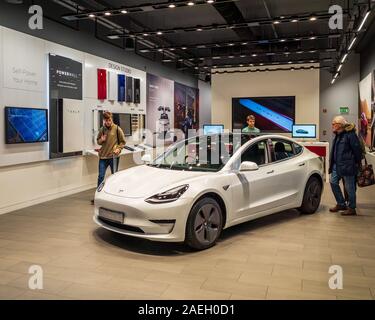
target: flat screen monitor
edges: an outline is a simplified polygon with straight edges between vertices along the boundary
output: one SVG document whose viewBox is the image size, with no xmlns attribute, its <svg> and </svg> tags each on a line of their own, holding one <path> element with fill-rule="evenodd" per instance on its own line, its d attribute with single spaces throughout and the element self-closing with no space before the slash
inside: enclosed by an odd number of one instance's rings
<svg viewBox="0 0 375 320">
<path fill-rule="evenodd" d="M 5 116 L 6 144 L 30 143 L 43 142 L 48 142 L 48 113 L 47 109 L 26 108 L 16 107 L 5 107 Z"/>
<path fill-rule="evenodd" d="M 291 133 L 293 125 L 295 121 L 295 96 L 280 96 L 276 97 L 264 97 L 242 98 L 232 98 L 232 130 L 244 129 L 248 125 L 246 120 L 249 115 L 253 115 L 255 118 L 255 127 L 259 129 L 263 133 Z"/>
<path fill-rule="evenodd" d="M 316 125 L 302 124 L 295 124 L 297 125 L 293 125 L 292 137 L 295 138 L 316 138 Z"/>
<path fill-rule="evenodd" d="M 208 125 L 204 125 L 203 127 L 203 131 L 204 135 L 210 135 L 219 134 L 224 132 L 224 125 L 219 125 L 212 124 Z"/>
<path fill-rule="evenodd" d="M 112 113 L 113 118 L 113 122 L 120 127 L 123 131 L 125 136 L 132 136 L 132 129 L 131 114 L 123 113 Z M 99 126 L 97 127 L 101 128 L 103 125 L 103 119 L 104 121 L 103 115 L 103 111 L 99 111 L 99 118 L 98 116 L 99 122 Z"/>
</svg>

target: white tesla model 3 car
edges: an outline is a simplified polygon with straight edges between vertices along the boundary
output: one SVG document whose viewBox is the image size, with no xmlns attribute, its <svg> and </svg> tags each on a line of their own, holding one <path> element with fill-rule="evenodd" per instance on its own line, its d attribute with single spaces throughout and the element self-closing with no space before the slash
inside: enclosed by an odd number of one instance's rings
<svg viewBox="0 0 375 320">
<path fill-rule="evenodd" d="M 319 208 L 323 186 L 323 163 L 317 155 L 311 152 L 292 139 L 277 135 L 268 135 L 252 137 L 246 134 L 234 134 L 230 133 L 212 136 L 199 136 L 178 143 L 169 148 L 165 153 L 148 164 L 135 167 L 119 172 L 109 177 L 97 190 L 95 197 L 95 208 L 94 221 L 104 228 L 121 234 L 158 241 L 183 242 L 196 249 L 205 249 L 213 246 L 224 229 L 240 223 L 296 207 L 303 213 L 312 214 Z"/>
</svg>

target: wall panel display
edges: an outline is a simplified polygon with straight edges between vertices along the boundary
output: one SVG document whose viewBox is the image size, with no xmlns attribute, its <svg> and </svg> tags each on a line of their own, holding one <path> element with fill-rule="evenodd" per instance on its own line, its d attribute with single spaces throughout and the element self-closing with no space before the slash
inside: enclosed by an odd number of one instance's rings
<svg viewBox="0 0 375 320">
<path fill-rule="evenodd" d="M 119 74 L 118 77 L 118 100 L 119 102 L 123 102 L 125 101 L 126 85 L 125 87 L 126 83 L 125 85 L 126 80 L 125 75 Z"/>
<path fill-rule="evenodd" d="M 232 126 L 233 130 L 246 128 L 247 124 L 246 119 L 248 115 L 254 115 L 256 119 L 256 123 L 255 126 L 263 132 L 278 133 L 291 133 L 292 131 L 295 120 L 295 96 L 288 96 L 284 97 L 265 97 L 243 98 L 232 98 Z"/>
<path fill-rule="evenodd" d="M 185 134 L 187 136 L 189 129 L 199 129 L 199 89 L 189 87 L 179 83 L 175 83 L 174 90 L 174 127 L 182 130 Z"/>
<path fill-rule="evenodd" d="M 49 57 L 49 78 L 50 98 L 56 99 L 63 98 L 67 98 L 71 99 L 82 100 L 82 65 L 81 63 L 68 58 L 56 55 L 50 54 Z"/>
<path fill-rule="evenodd" d="M 130 103 L 133 102 L 133 78 L 128 76 L 126 78 L 126 102 Z"/>
<path fill-rule="evenodd" d="M 4 28 L 4 33 L 1 45 L 1 49 L 3 52 L 3 60 L 1 66 L 3 70 L 4 87 L 7 88 L 31 91 L 36 92 L 42 92 L 45 88 L 45 54 L 44 41 L 40 39 L 12 30 Z"/>
<path fill-rule="evenodd" d="M 59 152 L 66 153 L 72 153 L 82 151 L 83 142 L 83 133 L 81 132 L 84 126 L 83 119 L 83 109 L 80 101 L 68 99 L 61 99 L 62 105 L 62 129 L 60 132 L 62 135 L 62 148 Z"/>
<path fill-rule="evenodd" d="M 174 82 L 170 80 L 157 76 L 151 74 L 147 74 L 147 127 L 152 133 L 157 134 L 161 137 L 165 136 L 169 130 L 173 129 L 174 119 L 174 111 L 173 107 L 174 99 Z M 149 144 L 153 144 L 151 140 Z"/>
<path fill-rule="evenodd" d="M 134 102 L 135 104 L 139 104 L 140 102 L 140 79 L 136 78 L 134 78 Z"/>
<path fill-rule="evenodd" d="M 44 109 L 24 108 L 16 107 L 5 107 L 5 130 L 6 144 L 32 143 L 41 142 L 48 142 L 48 111 Z"/>
<path fill-rule="evenodd" d="M 118 98 L 118 78 L 116 73 L 112 72 L 109 71 L 107 76 L 108 78 L 108 100 L 112 101 L 116 101 Z"/>
<path fill-rule="evenodd" d="M 107 99 L 107 71 L 104 69 L 98 69 L 97 72 L 97 76 L 98 94 L 98 98 L 99 100 L 103 100 Z"/>
<path fill-rule="evenodd" d="M 359 84 L 359 94 L 360 98 L 359 115 L 360 120 L 359 121 L 360 134 L 364 141 L 366 145 L 370 147 L 372 144 L 372 134 L 371 130 L 372 116 L 372 110 L 373 92 L 373 87 L 372 83 L 373 79 L 373 75 L 369 74 L 367 77 L 362 80 Z"/>
<path fill-rule="evenodd" d="M 132 115 L 131 114 L 123 113 L 113 113 L 113 122 L 120 127 L 123 131 L 125 136 L 131 136 L 132 134 L 132 124 L 131 119 Z M 103 111 L 99 111 L 98 118 L 99 123 L 98 124 L 98 128 L 102 128 L 104 119 L 103 116 Z"/>
</svg>

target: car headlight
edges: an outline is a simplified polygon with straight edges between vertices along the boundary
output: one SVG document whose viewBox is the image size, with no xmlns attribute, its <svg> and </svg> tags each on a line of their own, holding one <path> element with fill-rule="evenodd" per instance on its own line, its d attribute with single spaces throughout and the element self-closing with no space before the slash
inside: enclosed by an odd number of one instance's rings
<svg viewBox="0 0 375 320">
<path fill-rule="evenodd" d="M 97 189 L 97 192 L 101 192 L 104 187 L 105 183 L 105 181 L 103 181 L 99 186 Z"/>
<path fill-rule="evenodd" d="M 188 189 L 190 185 L 183 185 L 172 189 L 155 195 L 145 200 L 147 202 L 153 204 L 166 203 L 173 202 L 180 198 Z"/>
</svg>

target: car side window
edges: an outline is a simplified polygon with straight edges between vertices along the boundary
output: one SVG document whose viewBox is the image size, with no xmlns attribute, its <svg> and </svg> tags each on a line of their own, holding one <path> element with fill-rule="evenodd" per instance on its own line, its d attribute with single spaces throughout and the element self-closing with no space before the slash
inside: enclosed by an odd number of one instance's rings
<svg viewBox="0 0 375 320">
<path fill-rule="evenodd" d="M 294 148 L 294 154 L 297 155 L 301 154 L 303 150 L 303 147 L 300 145 L 296 143 L 293 144 Z"/>
<path fill-rule="evenodd" d="M 267 158 L 266 156 L 267 150 L 265 141 L 261 141 L 252 145 L 243 152 L 241 156 L 241 163 L 245 161 L 253 162 L 257 164 L 258 166 L 266 164 Z"/>
<path fill-rule="evenodd" d="M 287 159 L 294 156 L 295 154 L 294 155 L 293 143 L 285 140 L 276 140 L 272 139 L 273 153 L 273 161 L 279 161 Z"/>
</svg>

